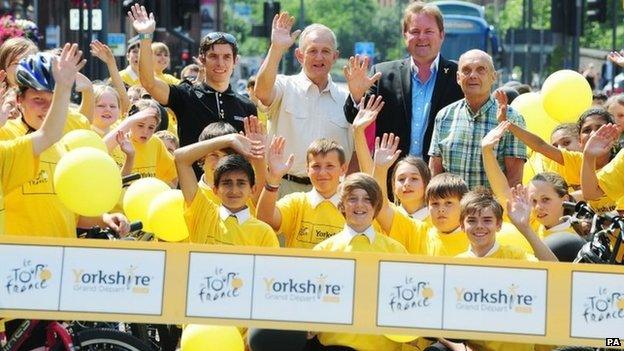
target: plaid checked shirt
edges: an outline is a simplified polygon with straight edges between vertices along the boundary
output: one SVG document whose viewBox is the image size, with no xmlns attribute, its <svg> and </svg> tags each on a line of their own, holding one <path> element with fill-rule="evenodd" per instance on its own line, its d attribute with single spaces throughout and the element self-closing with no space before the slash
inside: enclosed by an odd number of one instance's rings
<svg viewBox="0 0 624 351">
<path fill-rule="evenodd" d="M 496 116 L 497 108 L 497 102 L 490 97 L 478 112 L 472 113 L 465 99 L 460 100 L 447 106 L 437 113 L 429 154 L 431 156 L 441 157 L 444 171 L 460 176 L 466 181 L 470 189 L 479 185 L 489 187 L 482 160 L 481 141 L 487 133 L 498 125 Z M 526 159 L 526 146 L 509 132 L 505 133 L 496 149 L 497 159 L 501 168 L 505 173 L 504 157 L 512 157 Z M 508 120 L 521 127 L 526 128 L 523 117 L 510 106 L 507 113 Z"/>
</svg>

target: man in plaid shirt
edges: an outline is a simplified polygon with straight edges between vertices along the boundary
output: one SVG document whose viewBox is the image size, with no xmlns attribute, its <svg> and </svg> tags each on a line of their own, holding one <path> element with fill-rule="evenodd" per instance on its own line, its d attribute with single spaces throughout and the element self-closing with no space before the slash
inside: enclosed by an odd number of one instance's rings
<svg viewBox="0 0 624 351">
<path fill-rule="evenodd" d="M 491 89 L 497 76 L 492 59 L 488 54 L 480 50 L 469 50 L 461 56 L 458 64 L 457 81 L 463 91 L 465 98 L 449 105 L 439 111 L 436 117 L 432 140 L 429 151 L 430 159 L 429 164 L 433 175 L 444 172 L 449 172 L 460 176 L 466 181 L 470 188 L 480 185 L 490 187 L 483 167 L 480 143 L 482 138 L 498 124 L 497 115 L 498 104 L 491 95 Z M 524 163 L 526 159 L 526 146 L 508 132 L 501 140 L 497 148 L 497 158 L 501 167 L 504 171 L 510 186 L 518 184 L 522 181 L 522 174 Z M 508 119 L 513 123 L 525 129 L 524 119 L 518 112 L 509 107 L 507 113 Z"/>
</svg>

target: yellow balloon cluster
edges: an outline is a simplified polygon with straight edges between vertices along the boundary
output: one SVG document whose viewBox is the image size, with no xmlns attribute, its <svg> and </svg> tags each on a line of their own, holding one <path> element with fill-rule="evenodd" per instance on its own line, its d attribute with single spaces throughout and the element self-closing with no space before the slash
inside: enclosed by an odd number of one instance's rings
<svg viewBox="0 0 624 351">
<path fill-rule="evenodd" d="M 76 213 L 83 216 L 95 217 L 111 210 L 118 201 L 121 193 L 122 185 L 121 174 L 116 162 L 106 153 L 93 147 L 80 147 L 65 154 L 57 164 L 54 175 L 54 184 L 58 197 L 67 208 Z"/>
<path fill-rule="evenodd" d="M 236 327 L 225 326 L 199 325 L 191 324 L 184 328 L 181 339 L 181 351 L 242 351 L 245 349 L 242 337 L 240 333 Z"/>
<path fill-rule="evenodd" d="M 63 145 L 67 151 L 71 151 L 80 147 L 92 147 L 100 150 L 104 152 L 108 152 L 107 148 L 102 138 L 95 132 L 91 130 L 77 129 L 78 130 L 73 130 L 68 133 L 64 135 L 60 141 L 61 145 Z"/>
<path fill-rule="evenodd" d="M 549 114 L 543 109 L 543 98 L 539 93 L 531 92 L 518 96 L 510 105 L 519 112 L 524 118 L 526 124 L 527 130 L 539 136 L 545 141 L 549 143 L 552 131 L 558 124 L 557 122 L 550 118 Z"/>
<path fill-rule="evenodd" d="M 184 199 L 181 190 L 167 190 L 157 195 L 150 203 L 147 214 L 147 222 L 148 226 L 157 238 L 166 241 L 170 241 L 174 242 L 183 240 L 187 238 L 189 234 L 184 217 Z"/>
<path fill-rule="evenodd" d="M 124 212 L 130 221 L 141 221 L 143 224 L 143 231 L 151 232 L 148 221 L 148 210 L 151 203 L 156 196 L 170 189 L 170 188 L 166 183 L 156 178 L 151 177 L 139 179 L 131 184 L 126 191 L 123 200 L 123 208 Z"/>
<path fill-rule="evenodd" d="M 546 112 L 555 120 L 561 123 L 576 122 L 581 114 L 592 106 L 592 91 L 590 86 L 586 79 L 579 73 L 571 70 L 560 70 L 552 74 L 545 80 L 541 91 L 543 98 L 543 105 Z"/>
</svg>

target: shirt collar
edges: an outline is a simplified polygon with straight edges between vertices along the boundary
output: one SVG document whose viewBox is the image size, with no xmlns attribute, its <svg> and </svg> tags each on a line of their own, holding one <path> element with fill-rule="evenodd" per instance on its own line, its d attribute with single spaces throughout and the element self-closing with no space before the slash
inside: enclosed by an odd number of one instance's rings
<svg viewBox="0 0 624 351">
<path fill-rule="evenodd" d="M 247 221 L 251 217 L 250 212 L 248 207 L 246 207 L 238 212 L 234 213 L 229 210 L 222 205 L 220 206 L 219 207 L 219 215 L 221 220 L 224 221 L 229 217 L 232 215 L 235 216 L 239 224 L 241 224 Z"/>
<path fill-rule="evenodd" d="M 424 221 L 429 214 L 429 211 L 428 206 L 426 206 L 408 215 L 410 218 L 419 220 Z"/>
<path fill-rule="evenodd" d="M 337 102 L 340 97 L 339 95 L 338 88 L 333 82 L 332 78 L 330 74 L 328 74 L 328 83 L 326 87 L 319 93 L 329 92 L 330 96 L 333 100 Z M 313 85 L 315 85 L 307 76 L 303 70 L 297 75 L 297 80 L 299 80 L 300 84 L 304 87 L 306 91 Z"/>
<path fill-rule="evenodd" d="M 474 119 L 482 115 L 487 116 L 487 112 L 490 108 L 494 108 L 495 107 L 495 103 L 494 99 L 490 95 L 483 105 L 480 107 L 478 111 L 472 111 L 466 99 L 464 97 L 464 104 L 465 108 L 468 112 L 469 116 L 470 116 Z"/>
<path fill-rule="evenodd" d="M 133 66 L 128 65 L 126 69 L 125 69 L 129 76 L 134 80 L 139 80 L 139 78 L 138 73 L 133 70 L 132 67 Z"/>
<path fill-rule="evenodd" d="M 338 206 L 339 198 L 338 193 L 336 193 L 331 197 L 327 199 L 322 196 L 317 190 L 313 188 L 312 190 L 307 193 L 308 200 L 311 204 L 313 208 L 315 208 L 321 203 L 324 201 L 328 201 L 330 202 L 336 207 Z"/>
<path fill-rule="evenodd" d="M 433 72 L 438 70 L 440 57 L 440 53 L 438 53 L 438 54 L 430 66 L 430 70 Z M 411 69 L 412 73 L 416 75 L 419 73 L 419 69 L 412 58 L 410 59 Z"/>
<path fill-rule="evenodd" d="M 232 88 L 232 84 L 228 85 L 228 88 L 223 92 L 218 92 L 204 81 L 204 82 L 201 83 L 200 87 L 207 93 L 218 93 L 224 95 L 233 95 L 235 94 Z"/>
<path fill-rule="evenodd" d="M 500 246 L 498 242 L 495 242 L 493 246 L 483 257 L 488 257 L 492 255 L 499 250 Z M 472 248 L 471 244 L 469 247 L 468 254 L 466 254 L 470 257 L 480 257 L 476 255 L 475 255 L 472 249 Z"/>
<path fill-rule="evenodd" d="M 556 225 L 548 229 L 544 228 L 545 229 L 544 232 L 549 233 L 553 233 L 561 231 L 566 231 L 571 225 L 569 217 L 568 219 L 567 219 L 563 222 Z"/>
<path fill-rule="evenodd" d="M 347 238 L 349 243 L 357 236 L 361 234 L 364 234 L 368 239 L 371 244 L 374 242 L 375 238 L 375 232 L 373 229 L 372 225 L 367 228 L 364 232 L 358 232 L 346 224 L 343 230 L 343 235 Z"/>
</svg>

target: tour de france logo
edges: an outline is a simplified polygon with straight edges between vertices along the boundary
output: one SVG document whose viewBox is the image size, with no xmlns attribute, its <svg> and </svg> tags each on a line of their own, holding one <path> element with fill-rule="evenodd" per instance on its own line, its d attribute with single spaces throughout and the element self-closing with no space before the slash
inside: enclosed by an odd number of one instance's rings
<svg viewBox="0 0 624 351">
<path fill-rule="evenodd" d="M 529 314 L 533 312 L 533 306 L 536 296 L 522 293 L 519 285 L 513 283 L 505 289 L 488 290 L 483 288 L 472 290 L 462 287 L 455 287 L 454 289 L 456 300 L 456 308 L 463 310 L 485 311 L 492 312 L 506 312 L 525 313 Z"/>
<path fill-rule="evenodd" d="M 244 280 L 240 277 L 238 272 L 227 271 L 222 268 L 217 267 L 212 274 L 205 276 L 201 281 L 198 294 L 201 302 L 209 302 L 238 297 L 241 289 L 244 285 Z"/>
<path fill-rule="evenodd" d="M 412 277 L 407 276 L 402 283 L 394 286 L 392 288 L 388 304 L 392 312 L 413 310 L 430 306 L 431 302 L 435 295 L 433 290 L 428 282 L 419 280 Z"/>
<path fill-rule="evenodd" d="M 29 259 L 25 259 L 20 266 L 11 268 L 9 270 L 9 274 L 7 275 L 5 287 L 7 294 L 18 294 L 25 293 L 29 291 L 37 291 L 46 289 L 48 287 L 48 283 L 52 277 L 52 272 L 48 269 L 46 264 L 36 263 Z"/>
<path fill-rule="evenodd" d="M 624 291 L 614 291 L 605 287 L 598 287 L 597 294 L 589 296 L 585 299 L 584 305 L 583 316 L 586 323 L 589 324 L 617 319 L 624 319 Z"/>
<path fill-rule="evenodd" d="M 106 270 L 100 269 L 91 271 L 83 268 L 77 269 L 72 269 L 74 281 L 74 290 L 88 292 L 115 293 L 125 293 L 130 292 L 136 294 L 149 294 L 153 277 L 146 275 L 140 274 L 139 267 L 134 265 L 130 265 L 124 270 Z"/>
<path fill-rule="evenodd" d="M 263 281 L 265 285 L 265 298 L 272 300 L 307 302 L 339 303 L 340 301 L 343 288 L 341 285 L 331 283 L 326 275 L 320 274 L 312 279 L 299 280 L 292 278 L 282 280 L 278 280 L 273 277 L 268 278 L 264 276 Z"/>
</svg>

